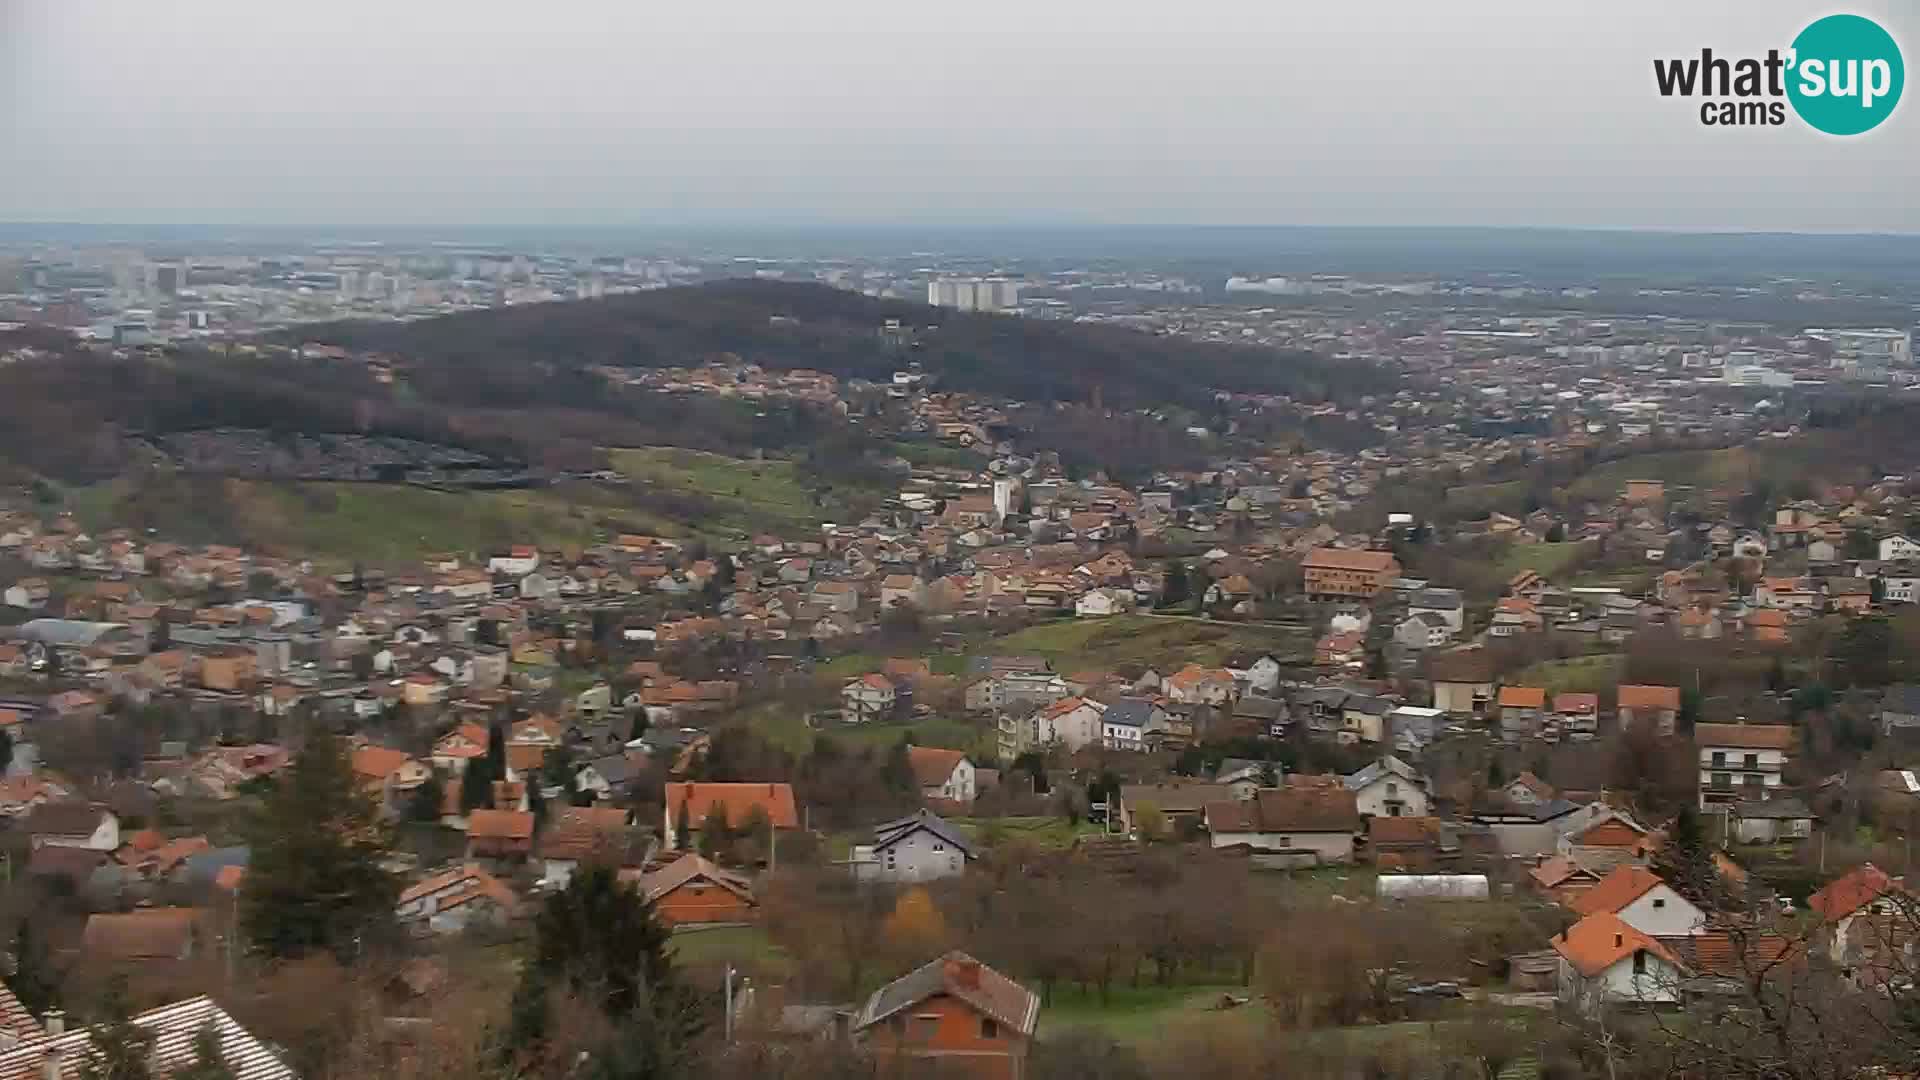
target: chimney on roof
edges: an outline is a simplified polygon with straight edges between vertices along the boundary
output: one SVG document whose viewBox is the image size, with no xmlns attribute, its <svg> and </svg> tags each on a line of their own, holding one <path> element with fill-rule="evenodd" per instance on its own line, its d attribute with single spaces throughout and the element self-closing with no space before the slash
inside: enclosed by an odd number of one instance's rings
<svg viewBox="0 0 1920 1080">
<path fill-rule="evenodd" d="M 947 960 L 947 972 L 950 982 L 963 989 L 977 990 L 980 985 L 981 964 L 976 960 L 965 957 L 955 957 Z"/>
<path fill-rule="evenodd" d="M 65 1029 L 64 1022 L 64 1013 L 62 1009 L 54 1008 L 47 1011 L 43 1019 L 43 1025 L 47 1033 L 54 1036 L 63 1034 Z"/>
</svg>

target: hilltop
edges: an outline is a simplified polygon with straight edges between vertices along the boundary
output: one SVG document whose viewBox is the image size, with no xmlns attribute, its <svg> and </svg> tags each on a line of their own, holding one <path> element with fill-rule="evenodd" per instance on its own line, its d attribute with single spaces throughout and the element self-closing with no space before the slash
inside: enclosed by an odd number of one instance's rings
<svg viewBox="0 0 1920 1080">
<path fill-rule="evenodd" d="M 467 404 L 498 404 L 500 389 L 517 386 L 538 399 L 556 394 L 553 380 L 568 380 L 594 366 L 659 367 L 695 364 L 728 354 L 772 370 L 814 369 L 840 377 L 884 380 L 908 361 L 916 361 L 945 388 L 1038 402 L 1100 399 L 1110 405 L 1128 407 L 1203 403 L 1215 390 L 1287 394 L 1306 401 L 1343 400 L 1387 387 L 1387 375 L 1370 363 L 1334 361 L 1311 353 L 1210 344 L 1118 327 L 966 312 L 877 298 L 816 284 L 741 279 L 587 300 L 493 308 L 403 323 L 343 322 L 300 327 L 280 334 L 283 341 L 323 343 L 405 357 L 414 365 L 413 380 L 429 398 Z M 910 344 L 890 343 L 877 332 L 890 319 L 909 330 Z"/>
</svg>

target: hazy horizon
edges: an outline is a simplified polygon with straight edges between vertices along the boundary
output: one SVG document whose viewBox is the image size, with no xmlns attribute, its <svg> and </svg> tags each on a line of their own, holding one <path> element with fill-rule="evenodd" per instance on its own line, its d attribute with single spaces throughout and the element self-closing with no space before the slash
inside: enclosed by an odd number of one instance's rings
<svg viewBox="0 0 1920 1080">
<path fill-rule="evenodd" d="M 1035 12 L 1008 0 L 983 0 L 955 12 L 902 11 L 868 0 L 667 12 L 567 1 L 531 8 L 422 1 L 381 7 L 359 0 L 300 10 L 216 0 L 181 8 L 0 0 L 0 138 L 18 152 L 0 178 L 0 221 L 145 226 L 340 228 L 928 229 L 1294 227 L 1480 228 L 1699 233 L 1916 234 L 1920 218 L 1910 178 L 1920 142 L 1912 101 L 1869 136 L 1835 140 L 1799 126 L 1703 128 L 1694 103 L 1657 96 L 1650 61 L 1700 51 L 1762 55 L 1832 8 L 1790 0 L 1688 4 L 1492 1 L 1443 6 L 1400 0 L 1268 7 L 1203 0 L 1178 9 L 1062 0 Z M 1850 6 L 1883 22 L 1914 54 L 1920 11 L 1885 0 Z"/>
</svg>

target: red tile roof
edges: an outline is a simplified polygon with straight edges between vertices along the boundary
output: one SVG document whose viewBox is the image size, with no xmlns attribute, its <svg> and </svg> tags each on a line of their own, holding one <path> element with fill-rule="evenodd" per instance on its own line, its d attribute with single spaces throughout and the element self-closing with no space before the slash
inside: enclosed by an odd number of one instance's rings
<svg viewBox="0 0 1920 1080">
<path fill-rule="evenodd" d="M 1625 864 L 1615 868 L 1590 889 L 1569 900 L 1566 905 L 1577 914 L 1585 916 L 1603 912 L 1616 914 L 1656 886 L 1663 884 L 1662 880 L 1649 869 L 1637 865 Z"/>
<path fill-rule="evenodd" d="M 714 804 L 723 804 L 730 828 L 744 825 L 754 807 L 762 808 L 775 828 L 798 828 L 799 822 L 792 787 L 784 783 L 739 783 L 671 782 L 665 785 L 665 808 L 669 820 L 678 821 L 681 806 L 686 806 L 688 821 L 697 829 Z"/>
<path fill-rule="evenodd" d="M 1678 968 L 1685 968 L 1680 960 L 1663 944 L 1637 930 L 1608 911 L 1587 916 L 1552 941 L 1553 948 L 1583 976 L 1594 977 L 1621 960 L 1643 950 L 1659 957 Z"/>
</svg>

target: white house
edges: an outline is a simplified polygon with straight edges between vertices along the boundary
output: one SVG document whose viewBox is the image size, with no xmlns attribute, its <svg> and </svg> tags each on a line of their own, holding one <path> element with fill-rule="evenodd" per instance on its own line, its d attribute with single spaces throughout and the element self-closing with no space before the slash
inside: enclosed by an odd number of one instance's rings
<svg viewBox="0 0 1920 1080">
<path fill-rule="evenodd" d="M 1425 817 L 1430 813 L 1431 805 L 1427 779 L 1394 755 L 1387 755 L 1344 778 L 1342 783 L 1355 797 L 1357 810 L 1361 815 L 1391 817 Z"/>
<path fill-rule="evenodd" d="M 395 911 L 396 920 L 415 934 L 452 933 L 475 926 L 504 924 L 512 915 L 518 903 L 513 890 L 475 864 L 467 864 L 423 880 L 404 890 L 399 896 Z"/>
<path fill-rule="evenodd" d="M 1658 939 L 1697 936 L 1706 932 L 1706 913 L 1645 866 L 1624 864 L 1617 867 L 1589 889 L 1570 897 L 1566 903 L 1577 915 L 1584 917 L 1601 914 L 1613 915 L 1641 933 Z"/>
<path fill-rule="evenodd" d="M 966 862 L 976 857 L 968 840 L 948 823 L 924 808 L 914 815 L 876 826 L 874 843 L 854 846 L 850 863 L 856 880 L 895 883 L 917 882 L 960 875 L 964 871 Z"/>
<path fill-rule="evenodd" d="M 1430 611 L 1411 614 L 1395 627 L 1395 640 L 1407 648 L 1417 650 L 1443 647 L 1452 640 L 1454 632 L 1442 615 Z"/>
<path fill-rule="evenodd" d="M 1244 684 L 1248 690 L 1261 695 L 1272 696 L 1278 687 L 1282 670 L 1278 661 L 1271 654 L 1261 654 L 1250 660 L 1228 661 L 1226 668 L 1236 681 Z"/>
<path fill-rule="evenodd" d="M 1557 995 L 1563 1004 L 1589 1013 L 1611 1004 L 1660 1005 L 1679 1001 L 1681 981 L 1687 977 L 1687 968 L 1666 946 L 1612 914 L 1605 912 L 1588 916 L 1551 941 L 1558 958 Z"/>
<path fill-rule="evenodd" d="M 1002 756 L 1010 758 L 1031 749 L 1057 745 L 1072 753 L 1101 741 L 1103 736 L 1102 719 L 1108 707 L 1091 699 L 1074 696 L 1062 698 L 1024 718 L 1008 716 L 1002 718 L 999 725 Z"/>
<path fill-rule="evenodd" d="M 1893 561 L 1920 557 L 1920 543 L 1903 535 L 1896 534 L 1880 538 L 1878 542 L 1878 556 L 1881 561 Z"/>
<path fill-rule="evenodd" d="M 1796 729 L 1787 725 L 1695 724 L 1694 739 L 1698 752 L 1700 805 L 1704 809 L 1745 799 L 1755 801 L 1774 797 L 1782 783 L 1782 772 L 1796 742 Z"/>
<path fill-rule="evenodd" d="M 925 798 L 961 803 L 971 803 L 977 793 L 975 767 L 963 751 L 929 747 L 912 746 L 908 748 L 909 761 Z"/>
<path fill-rule="evenodd" d="M 538 548 L 527 545 L 516 545 L 503 554 L 492 555 L 489 559 L 487 568 L 489 573 L 521 578 L 531 573 L 538 567 L 540 560 Z"/>
<path fill-rule="evenodd" d="M 1107 708 L 1101 717 L 1101 741 L 1107 748 L 1143 752 L 1151 748 L 1148 736 L 1169 730 L 1170 722 L 1167 712 L 1152 701 L 1139 698 L 1122 698 Z"/>
<path fill-rule="evenodd" d="M 847 723 L 861 723 L 883 718 L 893 711 L 897 693 L 892 682 L 883 675 L 869 674 L 849 681 L 842 689 L 842 720 Z"/>
<path fill-rule="evenodd" d="M 1083 594 L 1075 601 L 1075 614 L 1079 617 L 1104 617 L 1132 612 L 1136 598 L 1130 590 L 1111 588 L 1097 588 Z"/>
<path fill-rule="evenodd" d="M 1883 573 L 1879 578 L 1882 588 L 1883 603 L 1913 603 L 1920 598 L 1920 575 L 1901 573 Z"/>
<path fill-rule="evenodd" d="M 1352 792 L 1342 787 L 1285 787 L 1258 790 L 1252 799 L 1210 803 L 1205 807 L 1204 820 L 1213 847 L 1222 848 L 1245 844 L 1259 851 L 1296 853 L 1315 862 L 1343 864 L 1352 861 L 1355 834 L 1362 824 Z"/>
<path fill-rule="evenodd" d="M 1429 588 L 1416 591 L 1409 603 L 1408 612 L 1410 617 L 1417 617 L 1425 613 L 1437 615 L 1444 621 L 1452 633 L 1459 633 L 1464 627 L 1464 599 L 1459 589 Z"/>
</svg>

